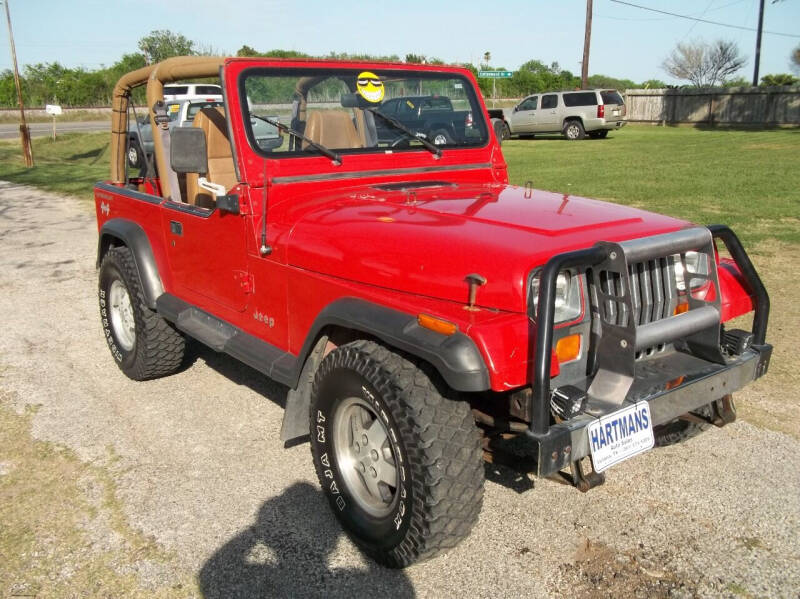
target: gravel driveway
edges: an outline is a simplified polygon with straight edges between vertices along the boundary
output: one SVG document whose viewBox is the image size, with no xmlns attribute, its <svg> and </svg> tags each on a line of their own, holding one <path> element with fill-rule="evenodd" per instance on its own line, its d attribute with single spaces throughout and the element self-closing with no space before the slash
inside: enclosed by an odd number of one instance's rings
<svg viewBox="0 0 800 599">
<path fill-rule="evenodd" d="M 95 509 L 83 528 L 91 547 L 62 561 L 102 560 L 134 577 L 137 592 L 167 596 L 484 596 L 686 596 L 797 597 L 800 581 L 800 440 L 741 420 L 676 447 L 653 451 L 611 469 L 605 485 L 587 494 L 547 480 L 530 481 L 507 470 L 489 469 L 484 510 L 472 535 L 453 552 L 401 572 L 385 570 L 365 560 L 338 528 L 317 485 L 307 445 L 284 449 L 278 437 L 286 389 L 228 357 L 194 346 L 191 363 L 178 375 L 139 384 L 126 379 L 112 361 L 99 326 L 96 301 L 96 229 L 92 207 L 85 202 L 0 182 L 0 408 L 31 415 L 31 437 L 72 453 L 114 492 L 101 502 L 90 479 L 75 481 Z M 34 584 L 42 597 L 54 594 L 50 585 L 71 570 L 39 575 L 4 571 L 0 564 L 0 597 L 15 585 Z M 148 540 L 156 550 L 130 556 L 124 565 L 108 558 L 131 548 L 132 538 L 121 529 Z M 740 404 L 771 393 L 769 379 L 737 397 Z M 14 465 L 4 462 L 0 446 L 0 480 Z M 57 554 L 62 540 L 53 539 Z"/>
</svg>

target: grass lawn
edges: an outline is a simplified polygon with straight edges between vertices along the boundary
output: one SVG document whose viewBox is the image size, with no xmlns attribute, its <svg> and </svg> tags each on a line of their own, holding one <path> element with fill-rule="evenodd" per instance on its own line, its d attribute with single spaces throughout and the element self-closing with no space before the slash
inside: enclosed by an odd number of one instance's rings
<svg viewBox="0 0 800 599">
<path fill-rule="evenodd" d="M 87 199 L 93 198 L 92 186 L 98 181 L 109 177 L 110 133 L 100 133 L 86 134 L 75 133 L 60 135 L 55 142 L 49 137 L 33 139 L 33 153 L 36 166 L 30 169 L 25 168 L 21 153 L 19 140 L 0 142 L 0 179 L 22 184 L 27 184 L 51 191 L 64 193 Z"/>
<path fill-rule="evenodd" d="M 529 180 L 537 188 L 619 202 L 691 220 L 701 224 L 722 223 L 731 225 L 748 245 L 770 239 L 800 244 L 800 130 L 743 131 L 629 126 L 605 139 L 568 142 L 559 137 L 507 141 L 503 146 L 511 182 L 522 185 Z M 34 185 L 53 191 L 91 198 L 93 184 L 109 175 L 109 133 L 63 135 L 54 142 L 48 138 L 34 139 L 34 154 L 37 166 L 30 170 L 23 168 L 17 141 L 0 143 L 0 179 Z"/>
<path fill-rule="evenodd" d="M 701 130 L 693 128 L 668 128 L 648 126 L 629 126 L 618 132 L 612 132 L 607 139 L 572 142 L 554 136 L 532 139 L 506 141 L 503 146 L 511 182 L 520 185 L 530 180 L 538 188 L 618 202 L 690 220 L 702 224 L 721 223 L 730 225 L 747 244 L 770 239 L 800 243 L 800 130 L 739 131 L 735 130 Z"/>
</svg>

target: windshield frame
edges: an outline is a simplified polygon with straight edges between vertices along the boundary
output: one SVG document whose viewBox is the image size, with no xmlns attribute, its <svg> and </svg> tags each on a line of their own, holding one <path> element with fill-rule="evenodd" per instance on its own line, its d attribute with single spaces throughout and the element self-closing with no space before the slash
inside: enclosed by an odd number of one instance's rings
<svg viewBox="0 0 800 599">
<path fill-rule="evenodd" d="M 304 66 L 291 65 L 283 66 L 261 65 L 244 68 L 238 75 L 236 85 L 239 97 L 240 110 L 244 133 L 251 150 L 261 157 L 270 160 L 278 160 L 324 156 L 307 151 L 268 152 L 262 149 L 256 142 L 250 119 L 250 112 L 246 86 L 247 79 L 251 77 L 315 77 L 331 73 L 330 78 L 337 78 L 343 72 L 352 72 L 354 80 L 366 67 L 352 64 L 332 64 L 328 65 L 320 64 Z M 473 127 L 484 127 L 480 142 L 454 145 L 444 145 L 440 148 L 447 153 L 456 151 L 485 149 L 491 144 L 492 138 L 489 124 L 484 113 L 482 99 L 471 79 L 464 73 L 448 69 L 420 69 L 388 63 L 384 64 L 372 64 L 368 67 L 382 76 L 390 75 L 405 76 L 423 79 L 456 79 L 461 84 L 472 113 Z M 339 155 L 375 155 L 380 156 L 396 154 L 419 153 L 431 154 L 424 144 L 393 148 L 382 146 L 359 148 L 331 148 Z M 379 108 L 381 104 L 376 104 L 375 108 Z"/>
</svg>

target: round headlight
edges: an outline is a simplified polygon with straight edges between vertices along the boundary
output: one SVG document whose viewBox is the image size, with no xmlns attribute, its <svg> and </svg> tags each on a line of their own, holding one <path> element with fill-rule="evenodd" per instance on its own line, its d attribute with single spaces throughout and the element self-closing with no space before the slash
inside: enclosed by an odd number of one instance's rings
<svg viewBox="0 0 800 599">
<path fill-rule="evenodd" d="M 556 324 L 573 320 L 579 316 L 581 311 L 580 285 L 577 277 L 568 271 L 562 271 L 557 275 L 554 308 L 554 323 Z M 538 313 L 538 303 L 541 271 L 537 271 L 531 279 L 530 298 L 534 316 Z"/>
<path fill-rule="evenodd" d="M 702 286 L 704 283 L 708 274 L 708 263 L 706 254 L 693 251 L 685 252 L 684 258 L 685 262 L 685 269 L 680 255 L 676 254 L 673 258 L 676 280 L 676 285 L 679 291 L 686 291 L 686 280 L 689 279 L 689 288 L 694 289 Z M 692 277 L 693 274 L 703 275 L 703 277 Z"/>
</svg>

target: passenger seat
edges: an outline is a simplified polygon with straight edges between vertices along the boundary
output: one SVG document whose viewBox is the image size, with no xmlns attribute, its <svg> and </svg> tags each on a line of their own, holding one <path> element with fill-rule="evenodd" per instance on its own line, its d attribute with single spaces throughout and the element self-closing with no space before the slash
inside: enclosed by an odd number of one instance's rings
<svg viewBox="0 0 800 599">
<path fill-rule="evenodd" d="M 342 110 L 316 110 L 309 113 L 305 131 L 305 135 L 317 143 L 332 149 L 341 149 L 360 148 L 364 147 L 350 115 Z M 308 148 L 308 142 L 303 142 L 303 149 Z"/>
</svg>

